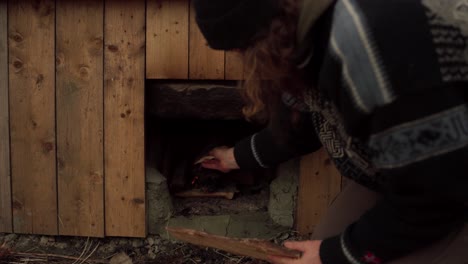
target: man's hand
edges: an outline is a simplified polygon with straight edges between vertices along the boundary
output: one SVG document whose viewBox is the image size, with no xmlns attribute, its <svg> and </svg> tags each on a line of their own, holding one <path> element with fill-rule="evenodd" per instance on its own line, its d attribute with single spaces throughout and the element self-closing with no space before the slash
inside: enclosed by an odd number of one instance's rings
<svg viewBox="0 0 468 264">
<path fill-rule="evenodd" d="M 295 242 L 290 241 L 284 243 L 284 246 L 288 248 L 297 250 L 303 252 L 301 259 L 296 259 L 286 258 L 274 256 L 270 256 L 270 262 L 276 264 L 322 264 L 319 255 L 319 251 L 320 245 L 322 241 L 318 240 L 301 241 Z"/>
<path fill-rule="evenodd" d="M 215 157 L 215 159 L 209 160 L 202 162 L 202 167 L 209 169 L 217 170 L 225 173 L 235 169 L 239 169 L 239 167 L 235 159 L 234 154 L 234 150 L 233 148 L 229 148 L 225 146 L 220 146 L 222 147 L 217 147 L 210 151 L 209 154 L 210 155 Z"/>
</svg>

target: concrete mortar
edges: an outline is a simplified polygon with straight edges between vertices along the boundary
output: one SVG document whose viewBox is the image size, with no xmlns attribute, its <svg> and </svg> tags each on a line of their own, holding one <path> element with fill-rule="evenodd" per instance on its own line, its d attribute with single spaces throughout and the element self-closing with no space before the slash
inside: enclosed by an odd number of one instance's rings
<svg viewBox="0 0 468 264">
<path fill-rule="evenodd" d="M 268 208 L 269 215 L 273 221 L 279 225 L 292 228 L 294 224 L 294 218 L 296 205 L 296 201 L 298 189 L 300 159 L 294 159 L 280 165 L 277 169 L 277 176 L 270 185 L 270 196 Z"/>
</svg>

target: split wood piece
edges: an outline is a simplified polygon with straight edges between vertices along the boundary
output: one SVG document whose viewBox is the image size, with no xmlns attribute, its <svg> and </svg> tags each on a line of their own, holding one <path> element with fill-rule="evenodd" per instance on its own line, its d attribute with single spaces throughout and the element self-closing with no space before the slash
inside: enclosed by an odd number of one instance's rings
<svg viewBox="0 0 468 264">
<path fill-rule="evenodd" d="M 204 161 L 216 159 L 214 156 L 205 156 L 201 158 L 194 163 L 194 165 L 196 165 L 204 162 Z"/>
<path fill-rule="evenodd" d="M 234 254 L 268 261 L 268 256 L 272 255 L 296 259 L 301 256 L 301 252 L 289 249 L 266 240 L 252 239 L 229 238 L 229 237 L 213 235 L 208 233 L 195 230 L 176 227 L 166 227 L 166 230 L 175 238 L 189 243 L 201 246 L 215 248 Z"/>
<path fill-rule="evenodd" d="M 189 191 L 185 191 L 176 193 L 174 194 L 178 197 L 189 198 L 195 198 L 193 197 L 200 198 L 208 197 L 219 198 L 224 198 L 230 200 L 232 200 L 234 196 L 235 192 L 222 191 L 216 192 L 205 192 L 198 190 L 187 190 Z"/>
</svg>

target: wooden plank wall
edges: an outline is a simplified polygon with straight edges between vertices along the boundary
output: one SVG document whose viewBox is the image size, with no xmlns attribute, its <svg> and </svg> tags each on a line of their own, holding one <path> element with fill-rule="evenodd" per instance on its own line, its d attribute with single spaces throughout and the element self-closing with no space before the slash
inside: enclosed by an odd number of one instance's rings
<svg viewBox="0 0 468 264">
<path fill-rule="evenodd" d="M 195 21 L 195 13 L 188 0 L 147 0 L 147 40 L 146 77 L 152 79 L 188 79 L 201 80 L 205 79 L 214 80 L 238 80 L 243 79 L 243 63 L 240 55 L 236 52 L 228 52 L 213 50 L 208 46 Z"/>
<path fill-rule="evenodd" d="M 196 23 L 194 9 L 191 5 L 191 10 L 189 32 L 189 79 L 213 79 L 215 80 L 224 79 L 224 68 L 225 64 L 224 55 L 224 51 L 214 50 L 209 47 L 205 40 Z"/>
<path fill-rule="evenodd" d="M 55 60 L 54 55 L 55 23 L 55 3 L 51 0 L 38 1 L 28 0 L 9 1 L 8 14 L 9 22 L 9 77 L 10 117 L 13 215 L 14 229 L 15 233 L 57 234 L 57 202 L 56 169 L 55 114 Z"/>
<path fill-rule="evenodd" d="M 244 79 L 244 69 L 243 60 L 242 56 L 240 52 L 233 51 L 229 51 L 225 53 L 225 79 L 228 80 L 240 80 Z"/>
<path fill-rule="evenodd" d="M 103 2 L 98 0 L 86 1 L 57 1 L 57 66 L 57 104 L 58 180 L 58 201 L 60 225 L 60 235 L 104 236 L 103 171 L 103 13 Z"/>
<path fill-rule="evenodd" d="M 147 32 L 146 36 L 147 46 L 147 78 L 162 79 L 188 79 L 188 56 L 189 50 L 188 46 L 189 26 L 189 1 L 185 0 L 152 0 L 147 2 Z"/>
<path fill-rule="evenodd" d="M 102 236 L 121 236 L 144 237 L 146 233 L 145 222 L 144 125 L 145 39 L 145 0 L 133 1 L 107 1 L 105 10 L 104 0 L 68 1 L 38 1 L 30 0 L 10 1 L 8 8 L 5 0 L 0 0 L 0 212 L 0 232 L 30 233 L 51 235 Z"/>
<path fill-rule="evenodd" d="M 332 201 L 341 190 L 341 176 L 326 152 L 323 148 L 321 150 L 303 157 L 301 161 L 299 186 L 297 203 L 296 228 L 299 233 L 304 234 L 312 233 L 316 224 L 318 223 L 321 217 L 325 212 Z"/>
<path fill-rule="evenodd" d="M 7 0 L 0 0 L 0 232 L 12 232 L 11 203 L 11 188 L 10 165 L 10 147 L 9 124 L 8 81 L 8 68 L 7 29 Z"/>
<path fill-rule="evenodd" d="M 144 142 L 144 106 L 145 50 L 145 0 L 128 1 L 122 0 L 106 0 L 105 31 L 105 91 L 104 95 L 105 103 L 105 162 L 106 180 L 105 189 L 106 235 L 111 236 L 142 237 L 146 235 L 145 197 Z"/>
</svg>

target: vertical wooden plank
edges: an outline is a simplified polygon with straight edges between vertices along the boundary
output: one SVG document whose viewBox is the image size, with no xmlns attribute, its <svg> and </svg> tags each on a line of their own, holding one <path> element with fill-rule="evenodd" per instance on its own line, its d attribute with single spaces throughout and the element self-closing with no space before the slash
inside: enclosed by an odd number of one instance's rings
<svg viewBox="0 0 468 264">
<path fill-rule="evenodd" d="M 105 190 L 106 235 L 111 236 L 142 237 L 146 236 L 145 198 L 144 127 L 144 94 L 145 72 L 145 0 L 130 1 L 118 0 L 107 0 L 105 14 L 105 96 L 105 169 L 106 173 Z"/>
<path fill-rule="evenodd" d="M 57 1 L 57 18 L 56 22 L 57 34 L 57 56 L 56 60 L 57 100 L 58 184 L 59 216 L 59 234 L 64 235 L 95 236 L 104 236 L 103 151 L 103 13 L 103 1 L 95 0 L 89 1 Z"/>
<path fill-rule="evenodd" d="M 39 1 L 25 0 L 9 1 L 8 13 L 9 23 L 9 81 L 11 142 L 12 190 L 13 220 L 14 232 L 21 233 L 47 234 L 52 235 L 57 234 L 56 165 L 55 116 L 55 99 L 54 44 L 55 32 L 54 28 L 55 10 L 54 1 L 50 0 Z"/>
<path fill-rule="evenodd" d="M 298 197 L 296 226 L 297 231 L 302 234 L 312 233 L 315 226 L 327 209 L 329 205 L 341 189 L 341 176 L 326 152 L 323 148 L 321 150 L 303 157 L 301 161 L 300 172 L 300 177 Z"/>
<path fill-rule="evenodd" d="M 242 80 L 244 77 L 244 69 L 243 58 L 242 53 L 234 51 L 227 51 L 225 54 L 225 79 L 228 80 Z"/>
<path fill-rule="evenodd" d="M 10 140 L 9 131 L 8 86 L 8 69 L 7 26 L 7 0 L 0 0 L 0 232 L 12 232 L 11 189 L 10 162 Z"/>
<path fill-rule="evenodd" d="M 209 47 L 198 27 L 195 20 L 195 12 L 192 4 L 190 10 L 189 40 L 189 79 L 224 79 L 224 51 L 214 50 Z"/>
<path fill-rule="evenodd" d="M 147 13 L 146 54 L 147 54 L 146 61 L 147 65 L 146 72 L 146 78 L 167 79 L 188 79 L 188 57 L 189 13 L 189 0 L 147 0 Z"/>
</svg>

